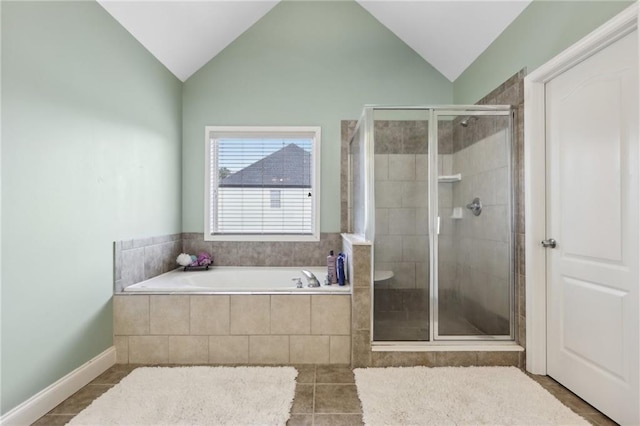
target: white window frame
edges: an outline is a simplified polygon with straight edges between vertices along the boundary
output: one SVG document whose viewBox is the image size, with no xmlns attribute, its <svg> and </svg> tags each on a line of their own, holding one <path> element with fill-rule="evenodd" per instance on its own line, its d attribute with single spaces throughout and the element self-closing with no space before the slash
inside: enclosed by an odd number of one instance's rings
<svg viewBox="0 0 640 426">
<path fill-rule="evenodd" d="M 204 239 L 208 241 L 320 241 L 320 197 L 321 191 L 320 184 L 321 128 L 317 126 L 206 126 L 205 131 L 204 216 Z M 230 138 L 309 138 L 313 139 L 311 170 L 312 200 L 312 234 L 212 234 L 214 209 L 212 189 L 217 188 L 219 178 L 218 173 L 211 174 L 211 167 L 212 159 L 210 154 L 213 139 Z"/>
<path fill-rule="evenodd" d="M 273 209 L 281 209 L 282 207 L 282 190 L 280 189 L 271 189 L 270 192 L 270 208 Z"/>
</svg>

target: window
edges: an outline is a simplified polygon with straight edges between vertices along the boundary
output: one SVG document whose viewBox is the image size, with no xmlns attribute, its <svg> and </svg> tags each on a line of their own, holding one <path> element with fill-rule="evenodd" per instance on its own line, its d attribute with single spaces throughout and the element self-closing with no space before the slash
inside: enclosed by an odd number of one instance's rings
<svg viewBox="0 0 640 426">
<path fill-rule="evenodd" d="M 281 190 L 272 190 L 270 191 L 271 195 L 271 208 L 274 209 L 279 209 L 282 207 L 281 202 Z"/>
<path fill-rule="evenodd" d="M 319 189 L 320 127 L 206 127 L 205 236 L 208 240 L 281 241 L 319 241 Z"/>
</svg>

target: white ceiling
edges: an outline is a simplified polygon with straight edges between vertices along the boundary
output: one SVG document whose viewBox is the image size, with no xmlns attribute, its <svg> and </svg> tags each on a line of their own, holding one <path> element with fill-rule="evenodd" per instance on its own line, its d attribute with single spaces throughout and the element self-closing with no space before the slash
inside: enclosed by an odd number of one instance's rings
<svg viewBox="0 0 640 426">
<path fill-rule="evenodd" d="M 393 1 L 357 0 L 359 4 L 451 81 L 455 80 L 504 30 L 529 4 L 532 0 L 489 0 Z"/>
<path fill-rule="evenodd" d="M 219 53 L 262 17 L 277 4 L 277 0 L 242 1 L 235 0 L 210 1 L 116 0 L 97 0 L 102 6 L 148 50 L 178 78 L 183 82 Z"/>
<path fill-rule="evenodd" d="M 214 57 L 274 7 L 280 0 L 211 0 L 189 1 L 145 0 L 97 0 L 107 11 L 180 80 L 184 81 Z M 372 15 L 451 81 L 455 80 L 529 4 L 530 0 L 356 0 Z"/>
</svg>

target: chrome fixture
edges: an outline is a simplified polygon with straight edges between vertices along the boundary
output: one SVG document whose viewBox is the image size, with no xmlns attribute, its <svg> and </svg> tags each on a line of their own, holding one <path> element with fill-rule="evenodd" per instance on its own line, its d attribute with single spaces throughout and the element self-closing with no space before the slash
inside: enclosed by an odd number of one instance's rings
<svg viewBox="0 0 640 426">
<path fill-rule="evenodd" d="M 470 124 L 471 120 L 477 120 L 477 117 L 475 116 L 467 116 L 467 117 L 463 119 L 460 123 L 461 126 L 466 127 Z"/>
<path fill-rule="evenodd" d="M 467 204 L 465 208 L 470 209 L 474 216 L 479 216 L 481 213 L 482 209 L 482 205 L 481 201 L 479 197 L 475 197 L 472 201 L 472 203 Z"/>
<path fill-rule="evenodd" d="M 296 281 L 296 288 L 303 288 L 303 284 L 301 280 L 301 278 L 292 278 L 292 281 Z"/>
<path fill-rule="evenodd" d="M 320 287 L 320 283 L 313 273 L 307 270 L 300 271 L 304 274 L 307 279 L 308 283 L 307 287 Z"/>
<path fill-rule="evenodd" d="M 548 239 L 541 241 L 542 246 L 545 248 L 556 248 L 557 244 L 556 240 L 552 238 L 551 238 L 549 239 Z"/>
</svg>

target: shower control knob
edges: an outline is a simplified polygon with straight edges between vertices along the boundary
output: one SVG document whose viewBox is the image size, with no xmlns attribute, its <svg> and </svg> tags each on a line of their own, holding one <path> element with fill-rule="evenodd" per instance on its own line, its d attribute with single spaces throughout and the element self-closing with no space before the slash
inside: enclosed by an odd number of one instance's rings
<svg viewBox="0 0 640 426">
<path fill-rule="evenodd" d="M 557 243 L 555 239 L 551 238 L 552 239 L 547 239 L 542 241 L 541 243 L 544 248 L 556 248 Z"/>
</svg>

